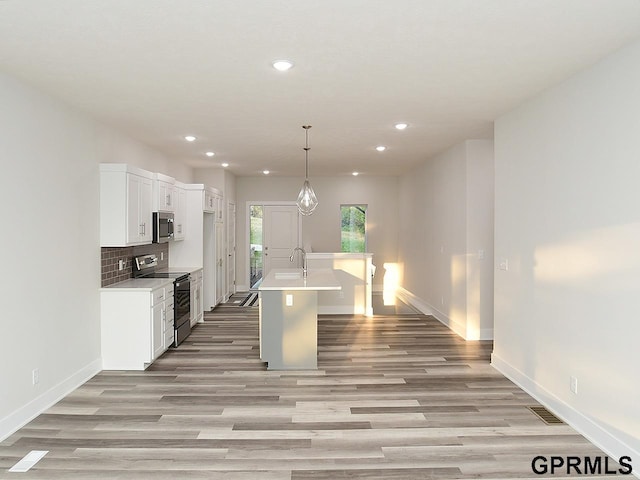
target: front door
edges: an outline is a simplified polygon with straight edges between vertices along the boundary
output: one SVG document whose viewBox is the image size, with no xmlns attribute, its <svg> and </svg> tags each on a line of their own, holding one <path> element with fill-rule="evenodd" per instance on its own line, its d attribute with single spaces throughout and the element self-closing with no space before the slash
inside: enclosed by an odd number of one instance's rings
<svg viewBox="0 0 640 480">
<path fill-rule="evenodd" d="M 289 259 L 292 252 L 295 247 L 299 246 L 300 234 L 300 215 L 296 205 L 264 205 L 263 210 L 263 277 L 267 275 L 272 268 L 291 268 L 296 265 L 291 263 Z"/>
</svg>

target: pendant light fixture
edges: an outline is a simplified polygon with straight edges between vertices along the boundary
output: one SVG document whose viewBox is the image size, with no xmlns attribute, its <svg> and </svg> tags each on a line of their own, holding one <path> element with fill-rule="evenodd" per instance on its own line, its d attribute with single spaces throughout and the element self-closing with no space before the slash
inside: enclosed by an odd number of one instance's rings
<svg viewBox="0 0 640 480">
<path fill-rule="evenodd" d="M 317 206 L 318 205 L 318 201 L 313 189 L 308 179 L 308 155 L 310 148 L 308 142 L 308 136 L 311 125 L 305 125 L 301 127 L 305 130 L 305 145 L 304 149 L 305 153 L 305 180 L 296 202 L 300 213 L 306 216 L 311 215 Z"/>
</svg>

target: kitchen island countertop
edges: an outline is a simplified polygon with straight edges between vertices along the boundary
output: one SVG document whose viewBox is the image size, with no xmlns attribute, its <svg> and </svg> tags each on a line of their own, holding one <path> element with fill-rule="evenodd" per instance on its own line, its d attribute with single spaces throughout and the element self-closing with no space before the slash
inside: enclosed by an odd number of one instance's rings
<svg viewBox="0 0 640 480">
<path fill-rule="evenodd" d="M 287 268 L 285 269 L 272 269 L 263 280 L 258 290 L 264 291 L 303 290 L 311 291 L 330 290 L 339 290 L 342 288 L 335 275 L 334 270 L 326 268 L 309 270 L 307 278 L 303 278 L 301 268 Z"/>
</svg>

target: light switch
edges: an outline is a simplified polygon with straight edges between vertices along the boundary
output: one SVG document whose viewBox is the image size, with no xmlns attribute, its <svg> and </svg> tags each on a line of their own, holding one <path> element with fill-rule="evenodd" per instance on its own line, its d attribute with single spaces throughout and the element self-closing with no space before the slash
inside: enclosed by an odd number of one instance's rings
<svg viewBox="0 0 640 480">
<path fill-rule="evenodd" d="M 286 294 L 285 297 L 285 302 L 286 306 L 293 306 L 293 295 L 291 294 Z"/>
</svg>

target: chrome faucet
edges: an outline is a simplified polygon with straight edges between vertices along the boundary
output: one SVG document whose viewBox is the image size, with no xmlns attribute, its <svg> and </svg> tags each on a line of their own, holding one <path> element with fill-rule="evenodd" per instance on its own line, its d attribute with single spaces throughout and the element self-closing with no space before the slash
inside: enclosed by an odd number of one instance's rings
<svg viewBox="0 0 640 480">
<path fill-rule="evenodd" d="M 295 253 L 296 251 L 300 251 L 302 255 L 303 263 L 303 278 L 307 278 L 307 273 L 308 269 L 306 252 L 303 248 L 299 247 L 295 247 L 290 257 L 290 261 L 293 262 L 294 260 Z"/>
</svg>

